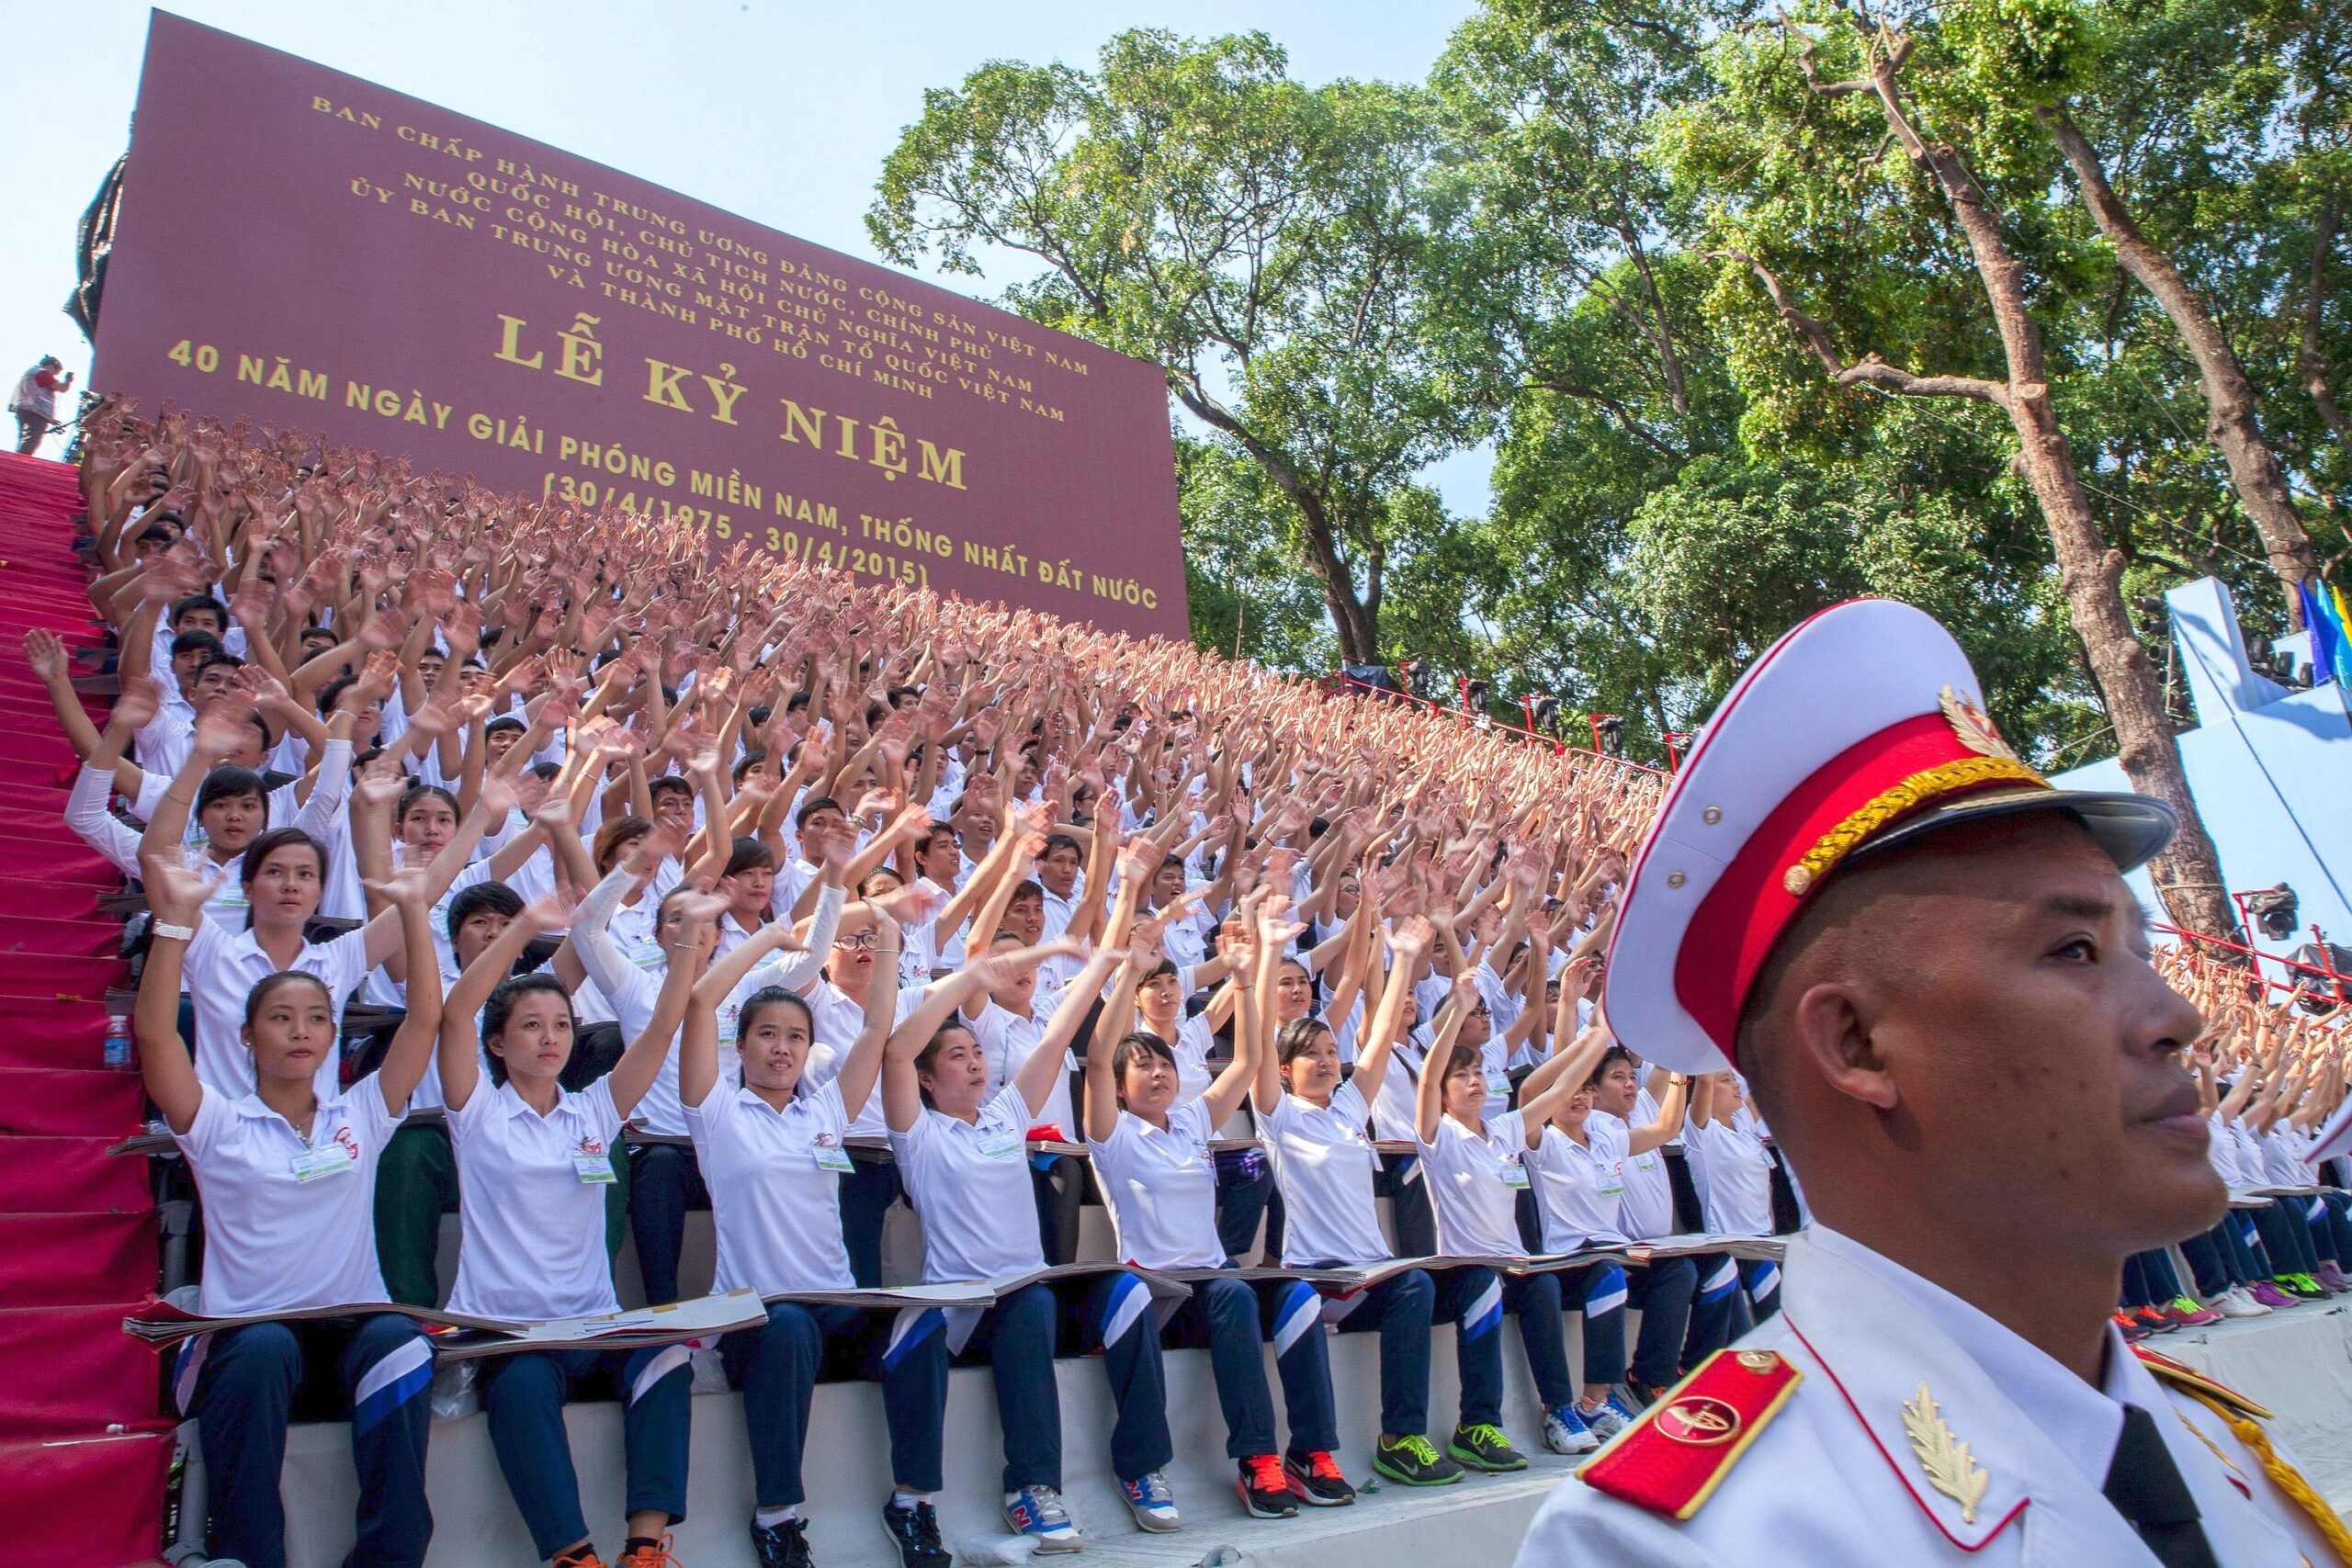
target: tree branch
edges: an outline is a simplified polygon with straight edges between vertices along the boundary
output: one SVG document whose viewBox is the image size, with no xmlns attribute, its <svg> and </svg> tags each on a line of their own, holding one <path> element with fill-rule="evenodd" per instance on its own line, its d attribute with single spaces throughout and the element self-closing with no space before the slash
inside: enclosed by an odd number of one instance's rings
<svg viewBox="0 0 2352 1568">
<path fill-rule="evenodd" d="M 1580 384 L 1531 378 L 1520 383 L 1523 389 L 1551 392 L 1591 402 L 1611 415 L 1626 433 L 1670 460 L 1680 462 L 1686 455 L 1649 432 L 1622 402 L 1597 389 Z"/>
<path fill-rule="evenodd" d="M 1713 259 L 1731 260 L 1747 266 L 1759 280 L 1785 324 L 1804 341 L 1835 383 L 1843 386 L 1867 384 L 1902 396 L 1971 400 L 2007 407 L 2010 394 L 2006 383 L 1979 378 L 1958 376 L 1917 376 L 1887 363 L 1874 350 L 1854 363 L 1844 360 L 1824 323 L 1803 311 L 1791 299 L 1780 279 L 1752 255 L 1734 249 L 1706 253 Z"/>
</svg>

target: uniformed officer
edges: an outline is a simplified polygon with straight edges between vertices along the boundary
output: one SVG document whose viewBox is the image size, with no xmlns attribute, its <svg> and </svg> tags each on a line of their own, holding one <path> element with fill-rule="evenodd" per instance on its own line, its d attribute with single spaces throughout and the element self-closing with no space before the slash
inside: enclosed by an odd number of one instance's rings
<svg viewBox="0 0 2352 1568">
<path fill-rule="evenodd" d="M 2231 1392 L 2124 1343 L 2109 1322 L 2126 1257 L 2210 1228 L 2226 1206 L 2183 1055 L 2201 1019 L 2150 966 L 2144 919 L 2119 874 L 2154 854 L 2176 826 L 2169 808 L 2143 796 L 2060 792 L 2018 759 L 1984 715 L 1972 670 L 1946 631 L 1909 605 L 1864 600 L 1815 615 L 1766 651 L 1723 703 L 1670 790 L 1627 881 L 1609 962 L 1606 998 L 1612 1027 L 1642 1055 L 1687 1073 L 1738 1066 L 1809 1197 L 1816 1224 L 1788 1242 L 1781 1314 L 1696 1370 L 1549 1497 L 1521 1550 L 1521 1568 L 1570 1563 L 2198 1565 L 2352 1562 L 2352 1538 L 2263 1431 L 2267 1412 Z"/>
</svg>

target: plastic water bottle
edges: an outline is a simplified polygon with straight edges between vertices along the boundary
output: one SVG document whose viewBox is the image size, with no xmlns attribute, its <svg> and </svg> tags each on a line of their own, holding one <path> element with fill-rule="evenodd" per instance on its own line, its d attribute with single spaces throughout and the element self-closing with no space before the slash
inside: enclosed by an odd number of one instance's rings
<svg viewBox="0 0 2352 1568">
<path fill-rule="evenodd" d="M 103 1049 L 103 1064 L 106 1068 L 126 1070 L 131 1067 L 133 1055 L 130 1020 L 125 1015 L 114 1014 L 107 1017 Z"/>
</svg>

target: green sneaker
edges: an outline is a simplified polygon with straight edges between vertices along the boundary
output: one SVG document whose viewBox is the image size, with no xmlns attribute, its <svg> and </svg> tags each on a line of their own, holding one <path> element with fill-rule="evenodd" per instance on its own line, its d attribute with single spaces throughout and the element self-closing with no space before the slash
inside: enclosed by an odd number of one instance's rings
<svg viewBox="0 0 2352 1568">
<path fill-rule="evenodd" d="M 1423 1435 L 1394 1436 L 1383 1434 L 1377 1440 L 1372 1464 L 1379 1474 L 1400 1484 L 1414 1486 L 1436 1486 L 1459 1482 L 1464 1473 L 1461 1466 L 1439 1453 Z"/>
<path fill-rule="evenodd" d="M 1490 1473 L 1520 1471 L 1527 1468 L 1528 1461 L 1510 1446 L 1506 1434 L 1498 1427 L 1489 1424 L 1458 1425 L 1448 1446 L 1447 1454 L 1463 1464 Z"/>
</svg>

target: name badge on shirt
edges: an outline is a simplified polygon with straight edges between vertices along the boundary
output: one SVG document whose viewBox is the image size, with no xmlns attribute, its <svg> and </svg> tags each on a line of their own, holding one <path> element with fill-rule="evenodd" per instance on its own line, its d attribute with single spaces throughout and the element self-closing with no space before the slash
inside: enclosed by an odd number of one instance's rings
<svg viewBox="0 0 2352 1568">
<path fill-rule="evenodd" d="M 1025 1153 L 1025 1138 L 1020 1131 L 1008 1129 L 999 1129 L 980 1134 L 978 1142 L 978 1150 L 983 1157 L 993 1159 L 1019 1158 Z"/>
<path fill-rule="evenodd" d="M 1504 1163 L 1501 1174 L 1503 1183 L 1508 1189 L 1523 1190 L 1530 1186 L 1529 1175 L 1520 1158 L 1514 1157 Z"/>
<path fill-rule="evenodd" d="M 1597 1188 L 1598 1195 L 1603 1198 L 1620 1198 L 1626 1188 L 1622 1174 L 1613 1174 L 1601 1179 Z"/>
<path fill-rule="evenodd" d="M 1487 1091 L 1490 1098 L 1496 1097 L 1508 1098 L 1510 1087 L 1507 1072 L 1497 1068 L 1488 1068 L 1484 1075 Z"/>
<path fill-rule="evenodd" d="M 579 1181 L 584 1184 L 609 1184 L 615 1181 L 616 1176 L 608 1155 L 603 1152 L 591 1153 L 573 1151 L 571 1159 Z"/>
<path fill-rule="evenodd" d="M 306 1149 L 291 1157 L 291 1171 L 298 1184 L 346 1172 L 356 1163 L 352 1151 L 339 1145 L 332 1144 Z"/>
<path fill-rule="evenodd" d="M 853 1162 L 845 1147 L 836 1143 L 820 1141 L 811 1145 L 817 1169 L 846 1173 L 853 1169 Z"/>
</svg>

